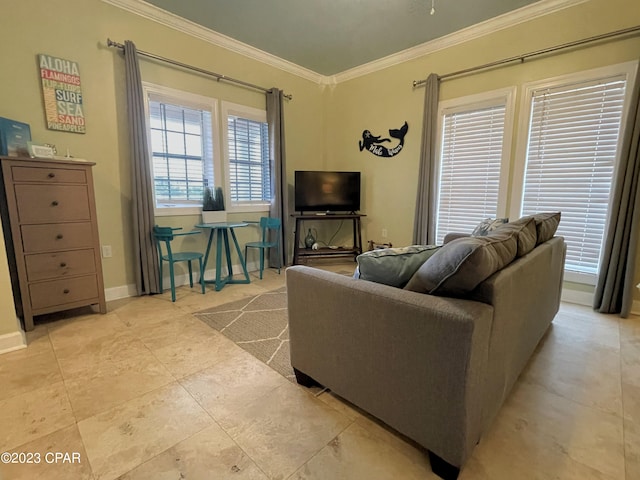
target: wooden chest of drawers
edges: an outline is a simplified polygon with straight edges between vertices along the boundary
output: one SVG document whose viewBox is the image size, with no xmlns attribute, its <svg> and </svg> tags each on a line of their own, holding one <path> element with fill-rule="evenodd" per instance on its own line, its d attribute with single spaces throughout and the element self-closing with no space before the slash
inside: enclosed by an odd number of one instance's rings
<svg viewBox="0 0 640 480">
<path fill-rule="evenodd" d="M 105 313 L 106 309 L 91 167 L 94 163 L 59 160 L 0 157 L 2 165 L 2 181 L 3 189 L 0 202 L 4 234 L 18 316 L 22 317 L 26 331 L 33 330 L 33 316 L 89 305 L 97 305 L 101 313 Z"/>
</svg>

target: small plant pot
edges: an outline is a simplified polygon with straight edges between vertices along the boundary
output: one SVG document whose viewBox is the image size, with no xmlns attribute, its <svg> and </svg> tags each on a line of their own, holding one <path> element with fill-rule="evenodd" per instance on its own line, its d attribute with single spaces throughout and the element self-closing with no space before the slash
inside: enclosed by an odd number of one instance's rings
<svg viewBox="0 0 640 480">
<path fill-rule="evenodd" d="M 202 211 L 202 215 L 203 223 L 219 223 L 227 221 L 227 212 L 223 210 L 221 211 Z"/>
</svg>

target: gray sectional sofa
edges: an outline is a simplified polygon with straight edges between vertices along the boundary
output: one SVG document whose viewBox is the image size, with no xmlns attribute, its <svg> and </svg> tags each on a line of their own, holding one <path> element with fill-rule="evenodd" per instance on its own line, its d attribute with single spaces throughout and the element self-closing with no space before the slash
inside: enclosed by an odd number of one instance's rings
<svg viewBox="0 0 640 480">
<path fill-rule="evenodd" d="M 317 384 L 324 386 L 416 442 L 428 450 L 433 471 L 444 478 L 454 479 L 491 423 L 559 308 L 566 246 L 562 237 L 538 238 L 530 251 L 521 248 L 531 234 L 531 222 L 521 219 L 528 227 L 508 227 L 479 243 L 496 244 L 508 249 L 507 256 L 497 262 L 497 271 L 465 293 L 455 288 L 441 290 L 453 275 L 460 274 L 463 285 L 473 273 L 457 265 L 444 268 L 442 252 L 468 260 L 475 254 L 474 240 L 458 239 L 445 245 L 418 270 L 407 286 L 416 290 L 427 289 L 425 294 L 303 266 L 293 266 L 286 271 L 290 333 L 291 361 L 299 383 L 308 386 Z M 434 286 L 428 272 L 429 261 L 449 277 Z M 467 267 L 482 269 L 484 264 L 497 259 L 494 251 L 474 259 Z M 515 258 L 501 265 L 512 254 Z"/>
</svg>

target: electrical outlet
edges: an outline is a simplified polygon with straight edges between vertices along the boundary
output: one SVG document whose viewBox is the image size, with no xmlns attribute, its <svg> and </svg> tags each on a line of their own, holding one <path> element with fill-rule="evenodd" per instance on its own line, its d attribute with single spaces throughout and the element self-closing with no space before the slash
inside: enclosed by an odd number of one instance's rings
<svg viewBox="0 0 640 480">
<path fill-rule="evenodd" d="M 382 238 L 385 239 L 387 238 L 388 234 L 388 232 L 386 228 L 383 228 L 382 231 Z"/>
<path fill-rule="evenodd" d="M 109 245 L 103 245 L 102 248 L 102 254 L 103 258 L 111 258 L 112 256 L 112 247 Z"/>
</svg>

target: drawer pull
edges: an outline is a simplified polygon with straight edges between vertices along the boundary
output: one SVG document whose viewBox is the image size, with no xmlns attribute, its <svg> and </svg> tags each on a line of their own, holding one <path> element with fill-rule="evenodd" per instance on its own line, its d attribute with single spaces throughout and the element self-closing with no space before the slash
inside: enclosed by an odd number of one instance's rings
<svg viewBox="0 0 640 480">
<path fill-rule="evenodd" d="M 52 172 L 48 174 L 48 178 L 54 178 L 56 176 L 55 173 Z"/>
<path fill-rule="evenodd" d="M 70 290 L 69 289 L 65 289 L 64 288 L 63 293 L 66 294 L 70 293 Z"/>
<path fill-rule="evenodd" d="M 51 205 L 54 206 L 58 206 L 59 204 L 59 202 L 54 200 L 54 201 L 51 202 Z"/>
<path fill-rule="evenodd" d="M 58 234 L 57 236 L 56 234 L 56 239 L 61 240 L 59 239 L 63 239 L 63 235 L 62 234 Z"/>
<path fill-rule="evenodd" d="M 67 266 L 68 265 L 64 262 L 61 262 L 60 265 L 61 268 L 63 268 Z"/>
</svg>

